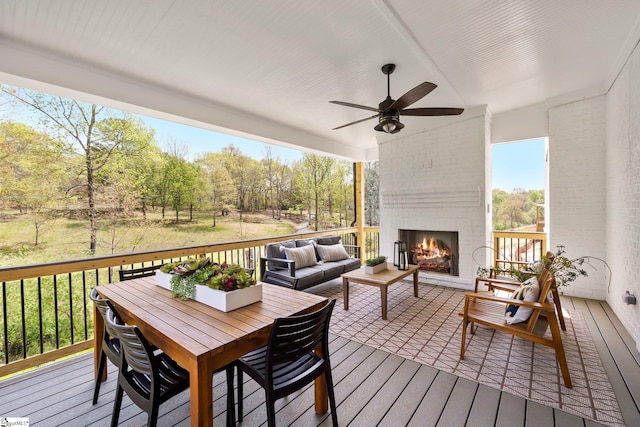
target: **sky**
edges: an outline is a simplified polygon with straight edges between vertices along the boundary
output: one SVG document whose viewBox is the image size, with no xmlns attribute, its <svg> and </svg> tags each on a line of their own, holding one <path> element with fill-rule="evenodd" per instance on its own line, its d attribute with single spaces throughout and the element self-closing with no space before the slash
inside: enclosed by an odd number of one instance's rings
<svg viewBox="0 0 640 427">
<path fill-rule="evenodd" d="M 492 145 L 492 188 L 511 192 L 516 188 L 522 188 L 526 190 L 537 190 L 544 189 L 545 185 L 545 138 L 539 138 L 530 140 Z"/>
<path fill-rule="evenodd" d="M 265 143 L 217 132 L 136 114 L 134 115 L 142 119 L 146 126 L 156 130 L 156 141 L 161 149 L 166 150 L 170 141 L 175 141 L 179 144 L 183 143 L 188 146 L 188 160 L 193 160 L 200 154 L 211 152 L 220 152 L 226 146 L 232 144 L 241 150 L 244 154 L 257 160 L 262 160 L 265 156 Z M 304 152 L 279 146 L 271 145 L 273 155 L 289 163 L 302 158 Z"/>
</svg>

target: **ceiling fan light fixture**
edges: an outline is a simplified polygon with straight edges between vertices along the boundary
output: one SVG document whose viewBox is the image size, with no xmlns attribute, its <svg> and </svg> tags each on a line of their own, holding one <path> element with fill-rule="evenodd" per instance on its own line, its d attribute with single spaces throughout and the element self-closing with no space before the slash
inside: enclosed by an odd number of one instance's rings
<svg viewBox="0 0 640 427">
<path fill-rule="evenodd" d="M 380 118 L 379 123 L 373 128 L 377 131 L 393 134 L 399 132 L 405 126 L 399 120 L 399 118 L 395 115 L 390 115 L 392 116 L 387 115 Z"/>
</svg>

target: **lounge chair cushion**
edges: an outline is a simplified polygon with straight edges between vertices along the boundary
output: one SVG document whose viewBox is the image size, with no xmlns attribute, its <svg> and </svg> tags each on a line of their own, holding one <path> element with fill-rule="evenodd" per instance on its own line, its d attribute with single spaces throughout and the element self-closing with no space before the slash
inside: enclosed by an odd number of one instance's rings
<svg viewBox="0 0 640 427">
<path fill-rule="evenodd" d="M 540 294 L 540 287 L 537 278 L 533 277 L 523 283 L 514 293 L 514 298 L 520 299 L 529 302 L 533 302 L 538 301 Z M 506 311 L 506 323 L 511 324 L 526 322 L 532 314 L 533 308 L 514 305 L 508 305 Z"/>
</svg>

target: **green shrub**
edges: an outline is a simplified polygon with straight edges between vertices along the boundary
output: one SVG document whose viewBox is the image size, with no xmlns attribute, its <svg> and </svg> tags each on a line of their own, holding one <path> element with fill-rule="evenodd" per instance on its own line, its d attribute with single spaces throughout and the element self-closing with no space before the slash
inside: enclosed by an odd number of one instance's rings
<svg viewBox="0 0 640 427">
<path fill-rule="evenodd" d="M 386 262 L 386 256 L 379 256 L 377 257 L 368 259 L 365 261 L 367 266 L 373 266 L 381 264 L 385 262 Z"/>
</svg>

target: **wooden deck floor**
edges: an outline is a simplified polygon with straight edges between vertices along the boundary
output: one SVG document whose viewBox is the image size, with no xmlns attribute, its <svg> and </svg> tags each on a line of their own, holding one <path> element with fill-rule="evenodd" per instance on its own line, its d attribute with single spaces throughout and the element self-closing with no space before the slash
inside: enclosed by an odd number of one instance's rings
<svg viewBox="0 0 640 427">
<path fill-rule="evenodd" d="M 340 337 L 331 336 L 332 362 L 340 426 L 532 426 L 593 427 L 599 424 L 470 381 Z M 69 426 L 107 425 L 110 420 L 115 385 L 113 373 L 103 385 L 97 406 L 91 405 L 93 382 L 92 352 L 47 366 L 0 382 L 0 417 L 29 417 L 30 425 Z M 640 426 L 640 357 L 631 339 L 606 303 L 572 298 L 562 298 L 566 307 L 583 311 L 616 393 L 627 426 Z M 313 410 L 313 390 L 310 388 L 278 402 L 277 425 L 304 426 L 330 426 L 330 416 L 316 416 Z M 261 426 L 265 421 L 264 393 L 248 379 L 245 388 L 245 419 L 241 426 Z M 161 406 L 159 426 L 189 425 L 188 391 Z M 136 426 L 146 424 L 146 417 L 125 396 L 119 425 Z M 216 425 L 224 425 L 225 396 L 224 373 L 214 378 Z"/>
</svg>

